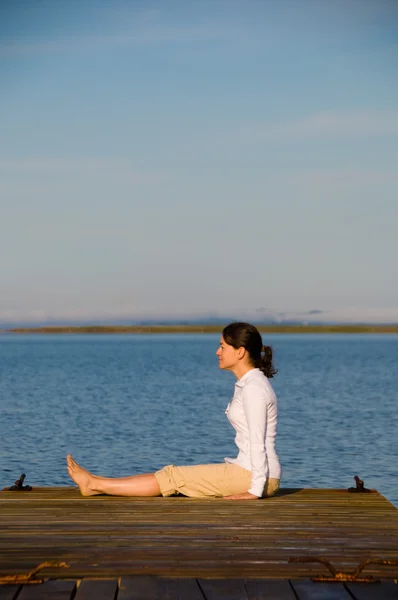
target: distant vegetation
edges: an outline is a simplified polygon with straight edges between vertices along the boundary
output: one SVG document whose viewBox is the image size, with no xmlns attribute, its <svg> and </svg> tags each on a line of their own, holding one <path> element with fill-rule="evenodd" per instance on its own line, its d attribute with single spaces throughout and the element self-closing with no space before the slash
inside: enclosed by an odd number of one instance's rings
<svg viewBox="0 0 398 600">
<path fill-rule="evenodd" d="M 116 326 L 94 326 L 54 326 L 34 328 L 15 328 L 3 331 L 20 334 L 34 333 L 47 334 L 145 334 L 152 333 L 156 334 L 163 333 L 221 333 L 223 325 L 170 325 Z M 301 333 L 311 334 L 312 333 L 398 333 L 398 325 L 301 325 L 256 325 L 261 333 L 284 333 L 288 334 Z"/>
</svg>

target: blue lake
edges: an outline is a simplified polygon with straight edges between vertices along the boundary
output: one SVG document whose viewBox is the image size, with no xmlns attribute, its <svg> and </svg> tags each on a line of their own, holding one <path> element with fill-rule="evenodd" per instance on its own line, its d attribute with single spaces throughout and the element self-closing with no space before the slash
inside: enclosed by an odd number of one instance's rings
<svg viewBox="0 0 398 600">
<path fill-rule="evenodd" d="M 33 485 L 71 485 L 65 466 L 65 454 L 70 451 L 78 462 L 98 475 L 120 476 L 153 471 L 167 464 L 188 464 L 218 462 L 235 454 L 234 434 L 224 412 L 233 392 L 234 376 L 218 369 L 215 353 L 219 335 L 112 335 L 50 336 L 0 334 L 0 488 L 11 484 L 24 471 L 27 475 L 26 483 Z M 282 487 L 331 487 L 346 488 L 355 485 L 353 478 L 357 473 L 368 487 L 377 489 L 397 506 L 398 433 L 398 335 L 315 335 L 264 335 L 263 340 L 274 347 L 278 375 L 272 380 L 279 402 L 277 449 L 283 469 Z"/>
</svg>

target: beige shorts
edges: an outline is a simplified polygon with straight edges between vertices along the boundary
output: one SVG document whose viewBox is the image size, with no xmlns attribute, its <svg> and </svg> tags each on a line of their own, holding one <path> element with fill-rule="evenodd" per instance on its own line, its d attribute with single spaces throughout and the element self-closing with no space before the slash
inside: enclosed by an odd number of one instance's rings
<svg viewBox="0 0 398 600">
<path fill-rule="evenodd" d="M 232 463 L 222 463 L 220 464 L 212 464 L 188 466 L 179 466 L 169 465 L 154 473 L 156 479 L 160 488 L 162 496 L 170 496 L 178 493 L 190 497 L 220 497 L 247 492 L 251 486 L 252 472 Z M 274 495 L 278 491 L 280 480 L 269 478 L 266 483 L 264 490 L 263 497 Z"/>
</svg>

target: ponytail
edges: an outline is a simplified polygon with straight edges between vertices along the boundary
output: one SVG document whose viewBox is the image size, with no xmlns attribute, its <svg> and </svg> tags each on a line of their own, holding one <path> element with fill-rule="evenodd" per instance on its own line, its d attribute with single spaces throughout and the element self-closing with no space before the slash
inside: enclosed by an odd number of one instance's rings
<svg viewBox="0 0 398 600">
<path fill-rule="evenodd" d="M 262 371 L 267 378 L 271 378 L 277 373 L 277 369 L 273 366 L 273 351 L 271 346 L 262 346 L 262 354 L 259 360 L 258 368 Z"/>
</svg>

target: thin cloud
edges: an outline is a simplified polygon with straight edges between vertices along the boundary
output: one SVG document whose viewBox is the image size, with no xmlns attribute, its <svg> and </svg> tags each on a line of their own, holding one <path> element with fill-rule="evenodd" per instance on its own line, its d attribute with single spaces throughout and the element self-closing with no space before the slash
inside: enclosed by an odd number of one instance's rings
<svg viewBox="0 0 398 600">
<path fill-rule="evenodd" d="M 398 308 L 366 308 L 348 307 L 346 308 L 331 310 L 325 310 L 320 314 L 314 314 L 312 310 L 306 314 L 304 313 L 301 314 L 301 320 L 310 322 L 319 321 L 330 323 L 381 323 L 398 323 Z"/>
<path fill-rule="evenodd" d="M 316 186 L 330 186 L 335 184 L 348 186 L 369 185 L 398 184 L 398 172 L 390 170 L 338 169 L 325 170 L 321 170 L 305 171 L 301 173 L 293 174 L 286 174 L 286 178 L 289 182 L 297 185 Z"/>
<path fill-rule="evenodd" d="M 316 322 L 335 323 L 398 323 L 398 308 L 391 307 L 375 308 L 371 307 L 367 308 L 361 307 L 345 307 L 338 309 L 319 308 L 307 310 L 286 310 L 282 312 L 277 310 L 265 309 L 259 314 L 259 309 L 246 309 L 243 311 L 236 311 L 237 317 L 248 320 L 260 318 L 266 320 L 273 320 L 279 323 L 288 322 L 312 323 Z"/>
<path fill-rule="evenodd" d="M 398 111 L 391 110 L 387 111 L 330 111 L 321 111 L 300 119 L 274 124 L 268 124 L 264 126 L 260 126 L 252 134 L 251 138 L 275 142 L 295 141 L 328 140 L 347 138 L 357 138 L 381 136 L 398 136 Z"/>
<path fill-rule="evenodd" d="M 237 33 L 233 28 L 206 26 L 169 27 L 165 26 L 153 26 L 136 32 L 107 35 L 73 37 L 64 39 L 46 40 L 35 40 L 28 42 L 14 40 L 0 43 L 0 58 L 8 58 L 35 55 L 81 51 L 97 50 L 101 47 L 172 43 L 179 43 L 232 37 Z"/>
<path fill-rule="evenodd" d="M 148 172 L 135 170 L 132 164 L 126 159 L 115 159 L 90 157 L 76 158 L 44 157 L 27 157 L 18 159 L 0 159 L 0 173 L 9 175 L 22 173 L 26 175 L 31 174 L 90 174 L 99 173 L 103 175 L 110 174 L 121 177 L 128 178 L 130 182 L 137 183 L 163 183 L 168 177 L 167 173 L 160 171 Z"/>
<path fill-rule="evenodd" d="M 80 323 L 97 321 L 101 322 L 124 321 L 146 319 L 203 319 L 211 315 L 228 320 L 235 318 L 248 320 L 260 318 L 257 309 L 245 309 L 227 310 L 223 315 L 210 309 L 202 310 L 142 310 L 131 305 L 109 308 L 81 308 L 55 309 L 50 307 L 38 308 L 0 309 L 0 324 L 24 322 L 38 323 L 53 322 L 73 322 Z M 281 323 L 286 322 L 312 323 L 316 322 L 331 323 L 341 323 L 398 324 L 398 308 L 368 308 L 348 307 L 334 310 L 322 309 L 313 309 L 306 311 L 300 311 L 288 310 L 284 312 L 267 310 L 261 316 L 262 320 Z"/>
</svg>

